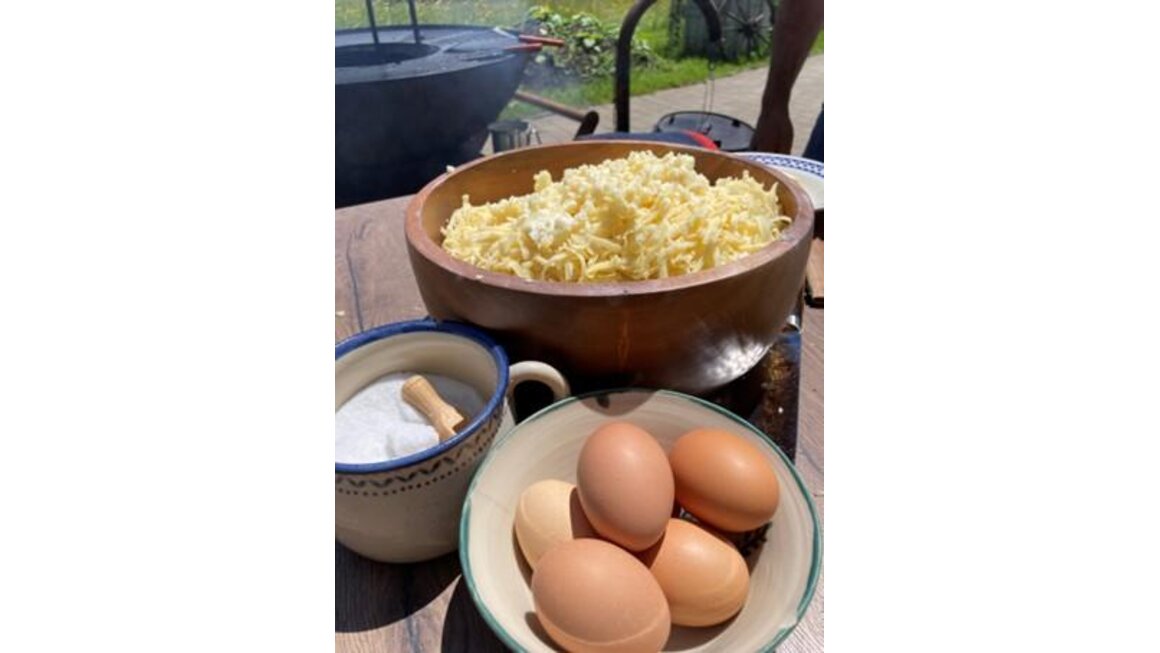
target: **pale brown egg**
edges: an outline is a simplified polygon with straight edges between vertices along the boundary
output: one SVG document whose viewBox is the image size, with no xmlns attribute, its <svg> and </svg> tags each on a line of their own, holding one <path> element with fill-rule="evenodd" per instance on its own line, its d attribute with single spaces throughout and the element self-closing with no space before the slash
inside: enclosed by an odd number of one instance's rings
<svg viewBox="0 0 1160 653">
<path fill-rule="evenodd" d="M 528 564 L 534 569 L 542 555 L 555 544 L 580 538 L 596 538 L 597 534 L 586 517 L 580 504 L 575 485 L 560 480 L 548 479 L 532 484 L 521 493 L 514 518 L 514 527 L 518 544 Z"/>
<path fill-rule="evenodd" d="M 675 481 L 676 499 L 681 506 L 700 520 L 725 531 L 741 532 L 757 528 L 771 520 L 777 509 L 779 498 L 779 483 L 773 467 L 758 448 L 741 437 L 719 429 L 702 428 L 689 431 L 675 442 L 668 456 Z"/>
<path fill-rule="evenodd" d="M 554 546 L 541 557 L 532 577 L 532 589 L 535 613 L 541 625 L 554 642 L 570 652 L 635 653 L 660 650 L 668 639 L 671 628 L 670 613 L 665 596 L 654 577 L 638 559 L 613 544 L 597 539 L 577 539 Z"/>
<path fill-rule="evenodd" d="M 586 439 L 579 456 L 577 468 L 577 485 L 581 504 L 592 525 L 601 536 L 632 551 L 641 551 L 656 543 L 663 533 L 673 508 L 674 494 L 673 474 L 663 448 L 648 432 L 628 422 L 610 422 L 599 427 Z"/>
<path fill-rule="evenodd" d="M 740 611 L 748 598 L 749 584 L 749 572 L 744 559 L 732 544 L 688 521 L 671 519 L 661 541 L 639 556 L 657 580 L 669 604 L 672 622 L 677 625 L 698 627 L 716 625 L 732 617 Z"/>
</svg>

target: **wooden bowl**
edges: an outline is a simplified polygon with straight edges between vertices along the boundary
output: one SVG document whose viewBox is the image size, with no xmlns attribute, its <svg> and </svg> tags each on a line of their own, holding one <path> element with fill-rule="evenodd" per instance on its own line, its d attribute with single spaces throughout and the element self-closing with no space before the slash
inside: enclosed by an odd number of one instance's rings
<svg viewBox="0 0 1160 653">
<path fill-rule="evenodd" d="M 506 348 L 513 360 L 538 359 L 556 366 L 580 387 L 644 386 L 673 389 L 696 394 L 705 394 L 743 375 L 764 357 L 801 292 L 813 225 L 813 208 L 807 193 L 793 180 L 778 171 L 720 152 L 649 142 L 617 141 L 586 141 L 514 150 L 478 160 L 433 180 L 414 197 L 406 211 L 405 232 L 410 260 L 424 304 L 433 318 L 467 321 L 488 330 Z M 441 246 L 441 229 L 468 194 L 474 205 L 533 192 L 533 175 L 546 169 L 558 180 L 565 169 L 622 157 L 641 149 L 661 155 L 677 151 L 694 157 L 696 170 L 711 180 L 741 175 L 744 170 L 767 188 L 775 183 L 783 213 L 794 219 L 781 238 L 752 254 L 710 270 L 657 280 L 604 283 L 540 282 L 485 270 L 453 258 Z"/>
</svg>

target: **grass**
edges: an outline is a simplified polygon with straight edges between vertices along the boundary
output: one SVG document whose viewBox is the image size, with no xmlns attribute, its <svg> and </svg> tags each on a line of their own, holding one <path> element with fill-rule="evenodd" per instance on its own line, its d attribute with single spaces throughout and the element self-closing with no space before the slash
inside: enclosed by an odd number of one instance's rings
<svg viewBox="0 0 1160 653">
<path fill-rule="evenodd" d="M 546 5 L 563 12 L 587 12 L 604 21 L 619 24 L 635 0 L 416 0 L 417 18 L 422 23 L 489 25 L 513 27 L 521 23 L 529 8 L 536 5 Z M 671 88 L 704 83 L 708 78 L 708 60 L 703 58 L 691 57 L 677 60 L 664 60 L 659 67 L 632 71 L 631 92 L 634 96 Z M 554 89 L 537 89 L 535 93 L 577 108 L 609 103 L 613 100 L 613 81 L 610 77 Z M 660 0 L 645 13 L 637 27 L 634 37 L 648 42 L 655 52 L 664 53 L 668 48 L 670 0 Z M 369 26 L 366 15 L 365 0 L 336 0 L 335 29 Z M 406 0 L 373 0 L 378 26 L 409 25 L 409 12 Z M 747 61 L 718 63 L 714 71 L 718 78 L 767 65 L 766 56 Z M 503 112 L 502 118 L 520 118 L 543 113 L 541 109 L 513 100 Z M 824 32 L 818 36 L 811 53 L 824 52 Z"/>
<path fill-rule="evenodd" d="M 601 20 L 619 24 L 635 0 L 416 0 L 417 16 L 419 22 L 485 25 L 512 27 L 519 24 L 532 6 L 545 5 L 562 12 L 585 12 L 595 16 Z M 670 1 L 660 0 L 645 13 L 637 27 L 635 36 L 648 42 L 655 50 L 660 51 L 667 45 Z M 365 6 L 365 0 L 336 0 L 335 29 L 369 27 Z M 373 0 L 376 20 L 380 26 L 409 24 L 408 4 L 403 0 Z M 812 52 L 822 52 L 824 45 L 823 35 L 819 35 Z"/>
<path fill-rule="evenodd" d="M 417 19 L 421 23 L 441 23 L 487 25 L 510 27 L 520 23 L 530 7 L 538 5 L 550 6 L 560 11 L 589 13 L 602 20 L 619 24 L 635 1 L 629 0 L 416 0 Z M 369 27 L 364 0 L 336 0 L 336 29 L 359 27 Z M 380 26 L 409 24 L 409 12 L 406 0 L 374 0 L 375 18 Z M 651 34 L 667 38 L 669 0 L 661 0 L 647 11 L 637 29 L 637 35 Z"/>
<path fill-rule="evenodd" d="M 669 62 L 665 69 L 633 70 L 630 81 L 631 95 L 636 96 L 670 88 L 701 84 L 707 81 L 709 73 L 707 60 L 702 58 L 688 58 Z M 612 78 L 606 78 L 575 85 L 558 88 L 536 90 L 535 94 L 555 100 L 563 104 L 579 108 L 611 103 L 614 96 Z M 720 78 L 765 65 L 765 59 L 746 62 L 722 62 L 715 67 L 715 76 Z M 544 113 L 541 109 L 513 99 L 501 115 L 503 119 L 521 118 Z"/>
</svg>

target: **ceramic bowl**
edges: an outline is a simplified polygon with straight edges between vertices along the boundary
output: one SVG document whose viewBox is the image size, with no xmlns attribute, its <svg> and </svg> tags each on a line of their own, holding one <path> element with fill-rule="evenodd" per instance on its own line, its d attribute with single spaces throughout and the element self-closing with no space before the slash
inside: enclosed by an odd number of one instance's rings
<svg viewBox="0 0 1160 653">
<path fill-rule="evenodd" d="M 529 573 L 513 536 L 514 510 L 521 491 L 537 481 L 553 478 L 575 483 L 577 458 L 584 440 L 599 425 L 613 419 L 633 422 L 653 434 L 667 451 L 679 436 L 694 427 L 720 428 L 756 444 L 777 473 L 781 490 L 779 507 L 765 535 L 766 541 L 750 551 L 746 558 L 751 571 L 750 594 L 739 615 L 721 625 L 707 628 L 673 627 L 665 651 L 770 651 L 785 639 L 804 615 L 814 592 L 820 571 L 821 536 L 814 503 L 792 464 L 766 437 L 741 418 L 712 403 L 672 391 L 618 390 L 562 400 L 535 414 L 498 439 L 476 473 L 465 502 L 460 527 L 460 558 L 464 577 L 474 601 L 488 624 L 511 649 L 525 651 L 556 651 L 534 616 Z"/>
<path fill-rule="evenodd" d="M 569 393 L 568 383 L 557 371 L 541 363 L 528 361 L 509 366 L 505 351 L 485 334 L 467 325 L 418 320 L 389 324 L 370 329 L 336 345 L 335 379 L 336 411 L 353 396 L 385 375 L 400 372 L 445 375 L 473 387 L 486 404 L 452 437 L 431 448 L 386 462 L 335 463 L 336 539 L 356 553 L 381 562 L 401 563 L 428 560 L 456 549 L 460 512 L 470 479 L 496 435 L 512 427 L 514 421 L 509 403 L 511 387 L 527 380 L 546 384 L 558 399 Z"/>
<path fill-rule="evenodd" d="M 424 303 L 432 317 L 468 321 L 491 332 L 515 360 L 536 359 L 555 365 L 578 387 L 601 388 L 631 386 L 667 388 L 704 395 L 746 373 L 762 359 L 800 296 L 815 216 L 808 194 L 782 171 L 721 152 L 652 142 L 585 141 L 514 150 L 478 160 L 435 179 L 413 198 L 406 211 L 405 233 L 411 265 Z M 779 239 L 748 256 L 706 271 L 656 280 L 610 283 L 537 282 L 481 269 L 456 259 L 443 250 L 441 229 L 468 194 L 475 205 L 532 192 L 534 174 L 545 169 L 557 180 L 566 169 L 622 157 L 639 150 L 686 153 L 694 158 L 697 171 L 712 180 L 749 174 L 768 188 L 776 184 L 781 209 L 794 220 Z"/>
</svg>

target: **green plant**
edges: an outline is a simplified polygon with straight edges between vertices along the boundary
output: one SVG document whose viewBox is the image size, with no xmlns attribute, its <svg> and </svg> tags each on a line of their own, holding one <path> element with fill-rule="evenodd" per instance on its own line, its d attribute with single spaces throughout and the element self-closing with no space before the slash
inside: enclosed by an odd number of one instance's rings
<svg viewBox="0 0 1160 653">
<path fill-rule="evenodd" d="M 534 87 L 552 86 L 576 80 L 584 81 L 609 77 L 614 73 L 616 48 L 619 26 L 605 22 L 590 14 L 583 12 L 566 14 L 545 6 L 535 6 L 529 9 L 522 30 L 526 33 L 533 33 L 565 40 L 563 47 L 546 49 L 538 54 L 526 72 L 525 83 Z M 646 41 L 634 38 L 631 45 L 631 60 L 633 69 L 659 67 L 663 60 Z"/>
</svg>

